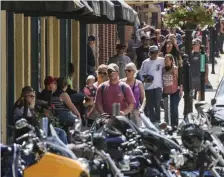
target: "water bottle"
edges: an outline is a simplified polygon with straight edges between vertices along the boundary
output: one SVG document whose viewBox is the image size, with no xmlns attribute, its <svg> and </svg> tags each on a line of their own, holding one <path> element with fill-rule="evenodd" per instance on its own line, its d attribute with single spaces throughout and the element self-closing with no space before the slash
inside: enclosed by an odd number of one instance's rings
<svg viewBox="0 0 224 177">
<path fill-rule="evenodd" d="M 49 136 L 48 135 L 48 121 L 49 121 L 47 117 L 43 117 L 42 120 L 42 128 L 44 136 L 45 137 Z"/>
</svg>

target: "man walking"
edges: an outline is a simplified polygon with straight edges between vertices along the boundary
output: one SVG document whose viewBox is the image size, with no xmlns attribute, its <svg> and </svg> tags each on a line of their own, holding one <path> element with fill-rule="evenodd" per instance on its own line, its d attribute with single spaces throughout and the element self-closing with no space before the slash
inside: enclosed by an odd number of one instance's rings
<svg viewBox="0 0 224 177">
<path fill-rule="evenodd" d="M 158 57 L 158 47 L 154 45 L 149 48 L 149 58 L 143 61 L 141 68 L 139 72 L 140 74 L 141 80 L 145 82 L 144 87 L 145 85 L 146 103 L 146 108 L 145 112 L 148 117 L 149 115 L 150 120 L 155 123 L 159 123 L 160 121 L 160 105 L 162 94 L 162 84 L 163 86 L 162 79 L 162 70 L 165 64 L 164 63 L 164 59 L 160 57 Z"/>
<path fill-rule="evenodd" d="M 194 38 L 192 42 L 193 47 L 192 56 L 191 60 L 189 61 L 190 63 L 190 68 L 192 76 L 192 85 L 196 95 L 195 95 L 197 100 L 199 101 L 201 100 L 200 96 L 201 84 L 200 79 L 201 81 L 200 72 L 200 63 L 201 49 L 201 45 L 202 41 L 198 38 Z M 208 64 L 207 55 L 206 58 L 206 62 L 205 79 L 205 84 L 208 83 Z"/>
<path fill-rule="evenodd" d="M 107 81 L 101 84 L 98 88 L 96 96 L 96 107 L 98 111 L 100 114 L 105 113 L 113 114 L 112 113 L 112 107 L 113 103 L 120 103 L 120 115 L 128 115 L 133 109 L 136 102 L 130 86 L 123 82 L 119 80 L 119 68 L 116 64 L 112 63 L 108 65 L 108 70 L 107 70 L 109 78 L 109 81 Z"/>
<path fill-rule="evenodd" d="M 87 52 L 87 69 L 88 75 L 94 75 L 96 78 L 95 65 L 95 57 L 93 52 L 93 48 L 95 43 L 95 37 L 91 35 L 91 36 L 88 37 Z"/>
<path fill-rule="evenodd" d="M 138 48 L 136 50 L 136 57 L 137 57 L 134 62 L 135 62 L 136 65 L 138 70 L 140 69 L 143 61 L 147 58 L 148 58 L 149 48 L 150 41 L 150 37 L 143 36 L 141 39 L 142 45 Z"/>
<path fill-rule="evenodd" d="M 108 64 L 114 63 L 118 65 L 119 69 L 119 76 L 121 80 L 123 78 L 126 77 L 125 72 L 125 66 L 132 61 L 131 60 L 128 56 L 125 55 L 125 51 L 126 45 L 120 44 L 119 43 L 116 47 L 116 50 L 117 54 L 113 56 L 110 59 L 109 57 Z"/>
</svg>

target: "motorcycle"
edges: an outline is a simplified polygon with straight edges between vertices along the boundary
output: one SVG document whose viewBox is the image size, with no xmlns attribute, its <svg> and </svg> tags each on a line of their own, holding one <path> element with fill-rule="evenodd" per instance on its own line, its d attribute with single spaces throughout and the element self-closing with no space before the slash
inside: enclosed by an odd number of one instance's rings
<svg viewBox="0 0 224 177">
<path fill-rule="evenodd" d="M 88 177 L 89 175 L 87 168 L 84 163 L 80 162 L 73 152 L 64 145 L 58 137 L 52 125 L 50 125 L 51 141 L 49 139 L 45 141 L 41 140 L 37 135 L 41 136 L 44 133 L 40 131 L 37 133 L 38 129 L 28 124 L 26 119 L 20 119 L 15 125 L 16 129 L 29 128 L 30 130 L 29 132 L 17 138 L 16 141 L 21 143 L 21 145 L 17 144 L 13 145 L 14 149 L 13 157 L 13 161 L 11 164 L 11 168 L 13 172 L 13 177 L 17 177 L 19 175 L 25 177 L 38 177 L 43 176 L 48 177 L 52 176 L 59 177 L 63 176 L 72 177 L 76 176 Z M 4 161 L 8 155 L 5 155 L 2 160 Z M 50 152 L 52 151 L 58 152 L 58 154 Z M 4 151 L 4 148 L 1 148 L 1 151 Z M 9 145 L 7 149 L 11 149 Z M 22 166 L 21 162 L 24 162 Z M 64 156 L 60 155 L 63 154 Z M 7 176 L 8 177 L 12 175 Z"/>
<path fill-rule="evenodd" d="M 223 144 L 224 142 L 224 117 L 223 119 L 224 114 L 223 110 L 211 109 L 210 110 L 210 105 L 203 101 L 202 101 L 195 104 L 195 107 L 198 113 L 197 114 L 191 113 L 187 115 L 184 119 L 184 123 L 193 123 L 201 126 L 203 129 L 208 131 L 218 138 Z"/>
<path fill-rule="evenodd" d="M 107 114 L 103 114 L 94 122 L 89 132 L 90 134 L 99 133 L 103 134 L 105 136 L 105 140 L 107 144 L 107 148 L 106 152 L 110 154 L 116 164 L 122 164 L 123 160 L 127 162 L 124 166 L 130 170 L 124 170 L 122 166 L 117 165 L 125 175 L 142 176 L 140 175 L 146 176 L 146 173 L 143 173 L 143 168 L 149 167 L 148 171 L 157 171 L 157 174 L 154 176 L 166 176 L 170 177 L 175 175 L 169 170 L 168 160 L 170 151 L 172 149 L 182 150 L 181 149 L 178 144 L 156 132 L 147 128 L 139 128 L 124 116 L 117 116 L 115 117 Z M 139 164 L 137 168 L 140 169 L 137 173 L 136 168 L 133 164 Z M 127 157 L 129 160 L 125 160 Z M 124 147 L 127 145 L 129 147 Z"/>
<path fill-rule="evenodd" d="M 205 171 L 207 171 L 207 176 L 220 177 L 224 175 L 223 171 L 224 169 L 224 154 L 223 152 L 224 148 L 222 144 L 219 140 L 215 139 L 215 137 L 207 131 L 202 129 L 201 127 L 195 124 L 184 124 L 181 130 L 181 138 L 183 146 L 186 149 L 180 153 L 173 150 L 172 149 L 171 158 L 173 162 L 177 168 L 183 171 L 192 171 L 199 170 L 199 177 L 203 177 L 204 175 Z M 208 173 L 209 170 L 210 173 Z"/>
</svg>

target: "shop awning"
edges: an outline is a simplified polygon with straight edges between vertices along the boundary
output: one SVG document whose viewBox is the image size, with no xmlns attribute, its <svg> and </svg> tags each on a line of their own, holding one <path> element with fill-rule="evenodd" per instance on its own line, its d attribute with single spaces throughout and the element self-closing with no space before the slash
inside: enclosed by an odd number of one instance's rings
<svg viewBox="0 0 224 177">
<path fill-rule="evenodd" d="M 137 12 L 135 10 L 122 0 L 113 0 L 112 2 L 114 3 L 115 7 L 115 21 L 119 21 L 121 22 L 125 21 L 132 25 L 139 25 L 140 23 Z"/>
<path fill-rule="evenodd" d="M 122 0 L 91 0 L 93 1 L 85 0 L 73 0 L 69 1 L 1 1 L 2 5 L 1 9 L 4 10 L 12 11 L 16 13 L 24 13 L 25 16 L 56 16 L 57 18 L 70 19 L 74 19 L 87 24 L 115 24 L 134 25 L 139 24 L 139 20 L 136 12 L 126 3 Z"/>
<path fill-rule="evenodd" d="M 64 12 L 73 12 L 81 9 L 85 7 L 84 6 L 80 1 L 81 0 L 72 0 L 68 1 L 1 1 L 1 10 L 14 11 L 12 12 L 21 13 L 26 13 L 33 12 L 42 14 L 43 13 L 48 13 L 55 12 L 59 13 Z"/>
<path fill-rule="evenodd" d="M 73 16 L 74 18 L 75 19 L 81 22 L 89 24 L 112 24 L 115 19 L 115 13 L 114 4 L 109 0 L 100 1 L 102 0 L 96 0 L 90 1 L 82 0 L 82 1 L 86 6 L 86 2 L 93 10 L 93 14 L 88 14 L 84 15 L 82 14 Z"/>
<path fill-rule="evenodd" d="M 87 15 L 74 16 L 74 19 L 78 20 L 81 22 L 89 24 L 115 24 L 134 25 L 139 25 L 140 23 L 139 21 L 137 12 L 131 7 L 128 4 L 121 0 L 115 0 L 111 1 L 109 0 L 101 1 L 97 1 L 95 0 L 94 2 L 96 3 L 94 7 L 93 1 L 88 1 L 88 5 L 95 11 L 99 12 L 98 6 L 99 8 L 100 6 L 100 16 L 93 16 L 89 14 Z"/>
</svg>

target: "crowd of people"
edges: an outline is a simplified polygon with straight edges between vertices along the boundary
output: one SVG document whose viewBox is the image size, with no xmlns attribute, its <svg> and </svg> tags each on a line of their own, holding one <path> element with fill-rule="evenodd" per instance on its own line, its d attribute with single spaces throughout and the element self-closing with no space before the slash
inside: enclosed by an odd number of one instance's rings
<svg viewBox="0 0 224 177">
<path fill-rule="evenodd" d="M 69 65 L 69 75 L 57 79 L 51 76 L 46 77 L 44 82 L 45 88 L 40 94 L 36 94 L 32 87 L 27 86 L 22 89 L 21 97 L 15 103 L 14 111 L 15 121 L 23 116 L 25 99 L 29 106 L 27 117 L 36 117 L 35 100 L 39 100 L 48 101 L 52 96 L 52 104 L 54 105 L 55 115 L 63 125 L 71 127 L 71 134 L 80 130 L 83 121 L 93 119 L 103 113 L 107 113 L 112 114 L 112 107 L 113 103 L 120 103 L 120 115 L 123 115 L 135 122 L 139 126 L 143 125 L 139 117 L 141 112 L 144 112 L 154 124 L 161 123 L 161 100 L 169 95 L 170 97 L 170 104 L 171 126 L 178 126 L 178 110 L 179 102 L 183 95 L 184 89 L 182 85 L 182 65 L 183 67 L 182 55 L 184 51 L 184 44 L 186 40 L 184 32 L 179 28 L 165 28 L 164 26 L 160 29 L 156 29 L 145 23 L 141 23 L 141 26 L 133 33 L 132 38 L 128 42 L 128 46 L 119 43 L 116 47 L 116 54 L 108 59 L 108 64 L 101 64 L 95 71 L 95 58 L 91 47 L 94 45 L 95 37 L 89 35 L 88 40 L 87 56 L 88 58 L 88 71 L 89 75 L 86 80 L 86 84 L 83 90 L 79 92 L 73 89 L 73 82 L 74 67 L 71 62 Z M 190 61 L 192 76 L 193 89 L 198 93 L 197 99 L 200 100 L 200 57 L 202 41 L 201 33 L 201 29 L 199 25 L 192 35 L 192 57 Z M 219 49 L 218 54 L 223 52 L 224 21 L 221 17 L 217 24 L 219 39 Z M 60 128 L 56 128 L 60 138 L 65 143 L 67 143 L 66 132 Z M 205 82 L 208 83 L 208 60 L 206 55 L 206 67 Z M 207 34 L 207 43 L 210 40 Z M 53 95 L 48 95 L 50 90 Z"/>
</svg>

